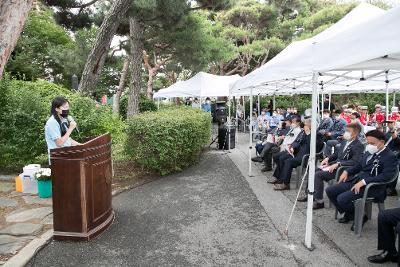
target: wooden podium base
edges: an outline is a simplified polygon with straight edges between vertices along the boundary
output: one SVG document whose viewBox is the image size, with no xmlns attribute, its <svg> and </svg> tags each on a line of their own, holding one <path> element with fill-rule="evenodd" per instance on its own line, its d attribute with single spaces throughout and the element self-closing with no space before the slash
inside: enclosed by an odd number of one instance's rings
<svg viewBox="0 0 400 267">
<path fill-rule="evenodd" d="M 54 231 L 54 232 L 53 236 L 54 240 L 63 241 L 88 241 L 96 237 L 103 232 L 108 229 L 108 228 L 113 222 L 115 218 L 115 215 L 113 210 L 110 215 L 106 220 L 96 227 L 85 233 L 69 232 Z"/>
</svg>

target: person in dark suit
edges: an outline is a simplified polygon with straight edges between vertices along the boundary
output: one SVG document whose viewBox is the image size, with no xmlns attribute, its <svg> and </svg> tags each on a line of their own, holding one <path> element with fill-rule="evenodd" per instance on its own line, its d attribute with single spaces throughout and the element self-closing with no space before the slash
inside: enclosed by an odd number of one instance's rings
<svg viewBox="0 0 400 267">
<path fill-rule="evenodd" d="M 368 261 L 372 263 L 384 263 L 390 261 L 399 263 L 398 264 L 400 267 L 400 259 L 395 244 L 396 238 L 396 234 L 400 248 L 400 208 L 391 209 L 385 210 L 379 213 L 378 218 L 378 249 L 383 251 L 379 254 L 368 257 Z"/>
<path fill-rule="evenodd" d="M 332 202 L 340 213 L 344 213 L 344 216 L 338 221 L 341 223 L 347 223 L 354 219 L 354 206 L 353 201 L 362 197 L 363 195 L 364 187 L 368 184 L 374 182 L 387 182 L 391 180 L 398 167 L 396 156 L 394 154 L 391 150 L 385 147 L 385 137 L 382 131 L 376 130 L 371 130 L 366 135 L 367 144 L 366 151 L 360 161 L 355 165 L 346 169 L 340 177 L 338 183 L 338 184 L 331 186 L 326 189 L 326 193 L 331 202 Z M 372 197 L 380 201 L 384 200 L 386 196 L 386 185 L 373 187 L 368 193 L 368 197 Z M 368 218 L 364 216 L 364 224 Z"/>
<path fill-rule="evenodd" d="M 314 210 L 324 208 L 323 194 L 324 190 L 324 183 L 331 180 L 335 178 L 336 173 L 337 169 L 341 166 L 352 166 L 356 164 L 361 158 L 364 150 L 364 146 L 361 142 L 358 137 L 361 130 L 360 124 L 356 123 L 352 123 L 347 125 L 346 130 L 343 136 L 344 140 L 340 143 L 340 147 L 335 150 L 334 154 L 326 158 L 321 162 L 320 169 L 316 171 L 314 178 L 315 190 L 314 202 L 313 207 Z M 307 202 L 307 196 L 306 196 L 298 200 L 300 202 Z"/>
<path fill-rule="evenodd" d="M 279 163 L 276 169 L 274 174 L 275 178 L 268 182 L 274 184 L 274 190 L 290 190 L 290 182 L 292 170 L 300 165 L 302 161 L 303 156 L 310 153 L 311 129 L 311 120 L 307 118 L 304 122 L 304 132 L 302 137 L 297 139 L 288 150 L 286 154 L 282 154 L 279 158 Z M 317 151 L 320 151 L 322 149 L 323 145 L 321 138 L 317 138 L 317 142 L 316 147 Z"/>
<path fill-rule="evenodd" d="M 387 128 L 388 130 L 385 135 L 385 146 L 391 150 L 396 156 L 399 162 L 400 154 L 400 139 L 398 136 L 397 130 L 395 125 L 395 121 L 391 120 L 387 120 L 382 123 L 387 124 Z M 389 196 L 396 196 L 397 194 L 396 190 L 395 189 L 397 182 L 397 180 L 395 181 L 389 185 L 388 184 L 387 192 Z"/>
</svg>

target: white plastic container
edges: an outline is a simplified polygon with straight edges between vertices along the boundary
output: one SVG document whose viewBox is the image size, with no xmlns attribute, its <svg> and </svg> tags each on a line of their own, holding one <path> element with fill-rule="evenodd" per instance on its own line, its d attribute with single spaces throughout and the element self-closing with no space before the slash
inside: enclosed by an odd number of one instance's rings
<svg viewBox="0 0 400 267">
<path fill-rule="evenodd" d="M 36 194 L 38 193 L 38 188 L 37 181 L 34 177 L 35 173 L 40 170 L 41 166 L 38 164 L 31 164 L 29 165 L 28 165 L 23 168 L 23 172 L 20 176 L 22 181 L 22 191 L 23 193 Z"/>
<path fill-rule="evenodd" d="M 32 176 L 28 175 L 24 175 L 21 177 L 22 181 L 22 191 L 23 193 L 34 194 L 38 194 L 38 189 L 37 180 Z"/>
</svg>

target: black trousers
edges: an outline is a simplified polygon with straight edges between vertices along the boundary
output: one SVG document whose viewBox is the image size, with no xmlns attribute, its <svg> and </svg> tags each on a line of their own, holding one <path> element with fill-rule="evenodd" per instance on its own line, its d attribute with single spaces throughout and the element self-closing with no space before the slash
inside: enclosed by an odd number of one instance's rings
<svg viewBox="0 0 400 267">
<path fill-rule="evenodd" d="M 324 185 L 324 181 L 329 181 L 335 178 L 336 170 L 334 172 L 330 173 L 329 171 L 317 170 L 315 173 L 314 181 L 315 199 L 317 200 L 321 200 L 323 199 Z"/>
<path fill-rule="evenodd" d="M 353 201 L 363 197 L 364 190 L 362 188 L 359 194 L 354 194 L 354 192 L 350 191 L 353 186 L 352 182 L 342 182 L 329 187 L 325 190 L 328 197 L 340 213 L 345 213 L 345 217 L 353 221 L 354 215 L 354 205 Z"/>
<path fill-rule="evenodd" d="M 272 167 L 272 155 L 279 152 L 279 147 L 274 144 L 272 144 L 272 145 L 267 148 L 269 149 L 265 149 L 265 147 L 261 154 L 262 158 L 263 156 L 265 166 L 268 167 Z"/>
<path fill-rule="evenodd" d="M 291 177 L 293 169 L 301 165 L 302 158 L 300 157 L 293 157 L 289 154 L 287 152 L 285 153 L 279 152 L 281 153 L 276 154 L 274 158 L 274 162 L 280 162 L 278 163 L 273 175 L 278 179 L 285 184 L 290 184 Z"/>
<path fill-rule="evenodd" d="M 391 209 L 385 210 L 379 213 L 378 218 L 378 250 L 383 250 L 387 251 L 392 254 L 396 254 L 397 252 L 395 244 L 396 234 L 400 246 L 400 240 L 399 236 L 400 230 L 400 208 Z M 400 259 L 399 262 L 400 265 Z"/>
</svg>

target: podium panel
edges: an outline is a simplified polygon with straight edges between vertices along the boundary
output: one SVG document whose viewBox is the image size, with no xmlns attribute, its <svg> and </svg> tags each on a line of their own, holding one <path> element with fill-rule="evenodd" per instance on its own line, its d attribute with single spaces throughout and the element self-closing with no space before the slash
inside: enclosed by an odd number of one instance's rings
<svg viewBox="0 0 400 267">
<path fill-rule="evenodd" d="M 112 222 L 114 218 L 114 213 L 112 209 L 112 191 L 111 187 L 113 172 L 112 168 L 111 149 L 111 137 L 108 133 L 89 141 L 82 145 L 62 148 L 52 149 L 50 155 L 52 173 L 54 229 L 54 238 L 57 240 L 89 240 L 104 231 Z"/>
</svg>

